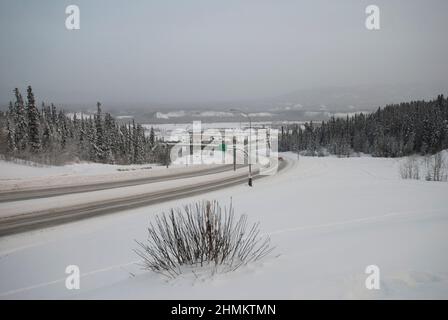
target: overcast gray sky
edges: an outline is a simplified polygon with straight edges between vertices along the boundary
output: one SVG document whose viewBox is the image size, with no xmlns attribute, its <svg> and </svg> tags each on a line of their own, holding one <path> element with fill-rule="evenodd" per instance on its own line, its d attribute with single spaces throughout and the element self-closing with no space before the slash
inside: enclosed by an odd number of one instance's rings
<svg viewBox="0 0 448 320">
<path fill-rule="evenodd" d="M 82 103 L 99 100 L 110 103 L 194 102 L 254 99 L 278 95 L 300 89 L 330 86 L 341 86 L 419 82 L 429 86 L 435 83 L 448 87 L 448 42 L 446 37 L 448 29 L 448 0 L 413 1 L 381 0 L 311 0 L 307 1 L 289 0 L 125 0 L 0 0 L 0 102 L 9 101 L 12 97 L 11 89 L 31 84 L 39 97 L 51 102 Z M 370 31 L 365 28 L 365 7 L 370 4 L 377 4 L 381 11 L 381 31 Z M 78 5 L 81 12 L 81 30 L 68 32 L 65 27 L 65 7 L 70 4 Z"/>
</svg>

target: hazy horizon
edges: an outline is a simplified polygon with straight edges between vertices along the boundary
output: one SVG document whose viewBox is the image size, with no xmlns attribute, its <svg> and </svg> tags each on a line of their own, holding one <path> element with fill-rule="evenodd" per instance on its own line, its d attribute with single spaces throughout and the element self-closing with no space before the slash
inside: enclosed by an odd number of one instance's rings
<svg viewBox="0 0 448 320">
<path fill-rule="evenodd" d="M 349 0 L 337 2 L 328 0 L 308 1 L 215 1 L 195 0 L 149 1 L 87 0 L 69 1 L 44 0 L 40 1 L 15 0 L 0 2 L 0 48 L 2 55 L 0 62 L 0 104 L 12 100 L 12 88 L 32 85 L 39 100 L 77 105 L 90 104 L 97 101 L 116 106 L 124 103 L 129 107 L 150 105 L 216 105 L 240 101 L 254 104 L 297 92 L 299 101 L 302 91 L 311 90 L 315 96 L 329 88 L 347 88 L 387 86 L 408 88 L 413 83 L 417 88 L 416 95 L 433 95 L 448 87 L 448 45 L 446 41 L 448 2 L 442 0 L 420 1 L 373 1 L 381 10 L 381 30 L 370 31 L 365 28 L 365 7 L 373 2 Z M 81 15 L 81 29 L 70 31 L 65 28 L 65 7 L 71 4 L 79 5 Z M 391 101 L 396 98 L 389 92 L 381 93 L 373 90 L 371 101 Z"/>
</svg>

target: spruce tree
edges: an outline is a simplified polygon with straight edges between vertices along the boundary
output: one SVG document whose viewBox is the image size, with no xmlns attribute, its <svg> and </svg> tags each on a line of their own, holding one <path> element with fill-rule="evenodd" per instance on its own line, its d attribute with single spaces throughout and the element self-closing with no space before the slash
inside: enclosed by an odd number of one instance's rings
<svg viewBox="0 0 448 320">
<path fill-rule="evenodd" d="M 97 112 L 95 116 L 95 125 L 96 135 L 95 133 L 96 139 L 95 146 L 96 154 L 95 159 L 96 157 L 96 161 L 103 162 L 107 161 L 106 160 L 106 159 L 104 151 L 104 135 L 102 119 L 101 103 L 97 101 Z"/>
<path fill-rule="evenodd" d="M 151 148 L 154 146 L 155 142 L 155 134 L 154 129 L 151 125 L 149 139 L 149 144 Z"/>
<path fill-rule="evenodd" d="M 14 92 L 16 100 L 15 105 L 15 113 L 14 117 L 15 131 L 14 138 L 15 136 L 15 144 L 18 150 L 22 151 L 26 149 L 28 142 L 28 129 L 26 111 L 23 98 L 18 89 L 19 88 L 14 88 Z"/>
<path fill-rule="evenodd" d="M 34 154 L 40 151 L 41 147 L 40 135 L 39 131 L 40 123 L 40 119 L 39 112 L 36 106 L 35 101 L 34 94 L 33 94 L 31 86 L 28 86 L 27 93 L 27 107 L 28 129 L 28 138 L 30 149 Z"/>
<path fill-rule="evenodd" d="M 7 136 L 8 150 L 11 154 L 15 154 L 15 153 L 17 150 L 15 138 L 15 131 L 14 126 L 11 122 L 13 121 L 11 119 L 8 115 L 7 120 Z"/>
</svg>

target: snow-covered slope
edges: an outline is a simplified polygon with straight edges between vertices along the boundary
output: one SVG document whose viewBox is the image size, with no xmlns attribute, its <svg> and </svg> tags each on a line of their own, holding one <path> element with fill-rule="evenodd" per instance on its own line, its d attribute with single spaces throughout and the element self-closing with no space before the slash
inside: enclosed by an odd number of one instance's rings
<svg viewBox="0 0 448 320">
<path fill-rule="evenodd" d="M 404 180 L 399 177 L 399 160 L 363 157 L 346 159 L 302 157 L 276 176 L 256 181 L 254 188 L 241 186 L 196 197 L 86 220 L 50 229 L 0 239 L 0 298 L 150 298 L 154 299 L 285 298 L 448 298 L 448 183 Z M 146 236 L 145 227 L 155 214 L 198 199 L 217 199 L 226 205 L 232 198 L 237 213 L 247 213 L 252 221 L 260 221 L 262 230 L 270 235 L 276 249 L 274 254 L 260 263 L 243 268 L 234 273 L 218 275 L 212 278 L 188 275 L 169 282 L 155 274 L 141 270 L 136 264 L 140 260 L 131 250 L 137 247 L 133 239 L 144 240 Z M 79 265 L 82 277 L 80 290 L 65 289 L 66 265 Z M 380 268 L 381 290 L 367 290 L 365 268 L 369 265 L 376 265 Z M 286 154 L 292 158 L 296 155 Z"/>
<path fill-rule="evenodd" d="M 9 180 L 29 179 L 38 177 L 63 176 L 71 175 L 76 176 L 81 176 L 116 173 L 122 170 L 125 171 L 132 171 L 136 170 L 154 168 L 159 167 L 150 164 L 140 165 L 114 165 L 83 162 L 85 163 L 76 163 L 59 166 L 48 166 L 35 163 L 24 163 L 19 161 L 15 162 L 0 160 L 0 183 Z"/>
</svg>

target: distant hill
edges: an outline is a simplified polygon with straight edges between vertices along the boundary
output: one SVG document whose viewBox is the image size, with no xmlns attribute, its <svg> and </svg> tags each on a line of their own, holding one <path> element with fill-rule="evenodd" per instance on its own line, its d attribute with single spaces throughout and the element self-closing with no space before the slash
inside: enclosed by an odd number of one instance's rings
<svg viewBox="0 0 448 320">
<path fill-rule="evenodd" d="M 315 111 L 321 111 L 344 112 L 364 110 L 373 110 L 380 106 L 404 101 L 421 100 L 428 100 L 439 94 L 448 92 L 448 88 L 436 84 L 430 87 L 419 84 L 409 84 L 405 85 L 380 85 L 374 86 L 332 87 L 293 91 L 289 93 L 268 99 L 272 105 L 277 105 L 277 108 L 290 108 L 300 105 L 302 110 Z"/>
</svg>

